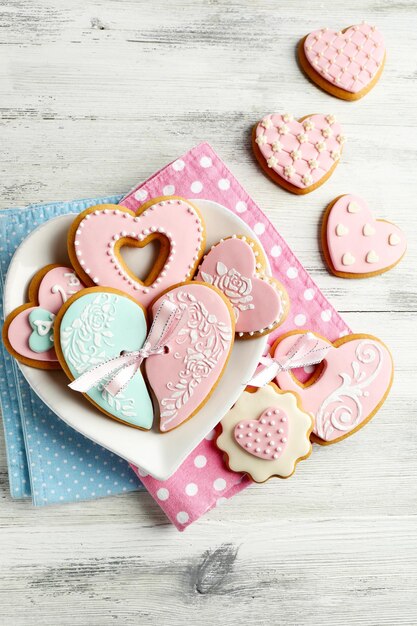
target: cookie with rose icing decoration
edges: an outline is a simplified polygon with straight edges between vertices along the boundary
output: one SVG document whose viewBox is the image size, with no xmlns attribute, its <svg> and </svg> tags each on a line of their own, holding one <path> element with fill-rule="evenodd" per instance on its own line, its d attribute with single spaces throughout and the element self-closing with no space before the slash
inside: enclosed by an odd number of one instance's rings
<svg viewBox="0 0 417 626">
<path fill-rule="evenodd" d="M 239 338 L 253 338 L 270 333 L 286 319 L 289 308 L 289 298 L 285 287 L 276 279 L 266 275 L 266 261 L 261 247 L 253 240 L 248 237 L 234 235 L 233 237 L 224 239 L 212 247 L 203 260 L 196 275 L 196 279 L 214 285 L 219 288 L 229 300 L 233 308 L 235 317 L 235 330 Z"/>
<path fill-rule="evenodd" d="M 64 370 L 72 381 L 69 386 L 75 392 L 82 392 L 89 401 L 105 414 L 120 422 L 148 431 L 154 423 L 154 409 L 148 387 L 152 389 L 159 407 L 160 419 L 159 429 L 163 433 L 173 430 L 192 417 L 208 399 L 221 378 L 230 355 L 234 337 L 234 319 L 230 303 L 216 287 L 195 282 L 186 282 L 172 287 L 157 298 L 150 308 L 152 323 L 148 332 L 147 314 L 143 306 L 130 296 L 112 288 L 95 287 L 84 290 L 69 300 L 57 316 L 55 327 L 55 341 L 58 356 Z"/>
<path fill-rule="evenodd" d="M 8 315 L 3 326 L 2 334 L 5 347 L 17 360 L 29 366 L 41 369 L 60 369 L 60 365 L 54 349 L 53 327 L 56 315 L 63 304 L 74 294 L 80 291 L 84 286 L 72 268 L 55 264 L 50 264 L 37 272 L 30 283 L 28 291 L 28 302 L 18 307 Z"/>
<path fill-rule="evenodd" d="M 155 316 L 163 301 L 167 301 L 177 308 L 176 318 L 178 322 L 176 329 L 167 340 L 164 353 L 147 359 L 145 365 L 147 380 L 155 395 L 160 410 L 160 432 L 165 433 L 176 428 L 194 416 L 210 397 L 223 375 L 233 346 L 235 330 L 235 321 L 233 309 L 229 301 L 217 287 L 201 282 L 194 281 L 174 286 L 156 299 L 151 307 L 151 315 Z"/>
<path fill-rule="evenodd" d="M 312 449 L 310 439 L 313 423 L 311 415 L 302 408 L 296 394 L 279 390 L 275 384 L 271 383 L 255 392 L 244 391 L 236 403 L 220 422 L 222 432 L 217 439 L 217 447 L 225 453 L 229 469 L 247 474 L 256 482 L 261 483 L 272 477 L 288 478 L 294 473 L 297 463 L 309 457 Z"/>
<path fill-rule="evenodd" d="M 350 194 L 337 197 L 326 209 L 322 224 L 322 242 L 324 257 L 329 268 L 335 275 L 344 278 L 365 278 L 378 275 L 391 269 L 400 262 L 406 251 L 406 238 L 402 230 L 394 224 L 388 221 L 374 218 L 367 203 L 363 198 Z"/>
<path fill-rule="evenodd" d="M 283 114 L 273 113 L 264 117 L 253 129 L 252 138 L 253 151 L 258 162 L 265 173 L 276 183 L 285 189 L 295 194 L 307 194 L 321 186 L 332 174 L 340 160 L 345 139 L 341 126 L 331 114 L 318 114 L 308 115 L 298 120 L 288 113 Z"/>
<path fill-rule="evenodd" d="M 362 98 L 376 85 L 383 71 L 386 55 L 385 46 L 382 34 L 376 27 L 364 23 L 336 31 L 326 28 L 313 31 L 301 40 L 298 47 L 298 56 L 301 67 L 309 78 L 323 90 L 340 99 L 353 101 Z"/>
<path fill-rule="evenodd" d="M 81 213 L 74 221 L 69 231 L 68 240 L 68 249 L 71 261 L 79 274 L 87 285 L 109 286 L 127 293 L 147 308 L 154 299 L 171 285 L 192 278 L 203 253 L 205 245 L 205 228 L 203 219 L 198 209 L 190 201 L 174 196 L 167 196 L 153 199 L 143 205 L 136 213 L 122 206 L 109 204 L 94 206 Z M 142 248 L 156 240 L 160 244 L 158 256 L 148 276 L 143 281 L 132 272 L 122 257 L 121 250 L 124 246 Z"/>
<path fill-rule="evenodd" d="M 331 342 L 316 333 L 312 333 L 318 340 L 318 346 L 329 347 L 328 351 L 309 379 L 303 383 L 289 370 L 283 369 L 277 373 L 275 381 L 281 390 L 298 393 L 302 407 L 314 417 L 313 440 L 323 445 L 337 443 L 361 429 L 375 414 L 385 401 L 392 384 L 394 367 L 390 351 L 382 341 L 372 335 L 364 334 L 356 334 L 348 335 Z M 310 331 L 293 331 L 282 336 L 271 347 L 271 357 L 279 360 L 286 355 L 293 345 L 296 338 Z"/>
<path fill-rule="evenodd" d="M 128 372 L 131 376 L 115 393 L 110 384 L 115 373 L 128 370 L 129 364 L 125 367 L 118 361 L 123 353 L 133 353 L 143 348 L 148 332 L 148 325 L 146 309 L 130 296 L 111 288 L 93 287 L 84 290 L 73 296 L 63 305 L 56 318 L 54 333 L 56 352 L 62 367 L 72 383 L 74 391 L 82 391 L 87 399 L 104 414 L 127 425 L 148 431 L 153 424 L 154 414 L 152 401 L 139 363 Z M 99 369 L 108 363 L 109 370 L 103 372 Z M 82 386 L 81 382 L 87 377 L 86 385 Z M 112 369 L 112 365 L 118 366 L 116 370 Z"/>
</svg>

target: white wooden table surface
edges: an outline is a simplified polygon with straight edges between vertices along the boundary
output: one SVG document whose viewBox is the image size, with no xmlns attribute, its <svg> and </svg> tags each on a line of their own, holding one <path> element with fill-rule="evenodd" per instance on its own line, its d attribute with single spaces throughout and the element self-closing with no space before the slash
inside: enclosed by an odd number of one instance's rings
<svg viewBox="0 0 417 626">
<path fill-rule="evenodd" d="M 355 437 L 329 448 L 316 448 L 310 461 L 290 480 L 253 486 L 179 535 L 147 494 L 134 494 L 87 503 L 35 509 L 27 502 L 12 502 L 8 489 L 4 443 L 0 438 L 0 623 L 14 626 L 138 624 L 264 624 L 302 625 L 321 624 L 417 624 L 417 415 L 416 408 L 417 234 L 416 169 L 417 155 L 417 5 L 415 1 L 363 0 L 350 7 L 345 0 L 307 1 L 194 0 L 0 0 L 0 207 L 122 192 L 203 139 L 210 142 L 268 214 L 321 287 L 355 331 L 372 332 L 391 345 L 396 364 L 396 377 L 389 400 L 371 423 Z M 297 198 L 275 186 L 256 167 L 250 150 L 249 129 L 259 117 L 275 110 L 295 113 L 334 112 L 345 126 L 348 139 L 342 162 L 332 178 L 318 192 Z M 336 195 L 350 192 L 366 196 L 378 216 L 395 221 L 408 232 L 409 250 L 403 262 L 394 271 L 369 281 L 345 281 L 329 275 L 322 263 L 316 235 L 322 209 Z M 357 104 L 335 100 L 309 83 L 296 66 L 295 45 L 300 37 L 319 26 L 342 27 L 364 20 L 377 25 L 385 34 L 388 52 L 387 66 L 378 87 Z"/>
</svg>

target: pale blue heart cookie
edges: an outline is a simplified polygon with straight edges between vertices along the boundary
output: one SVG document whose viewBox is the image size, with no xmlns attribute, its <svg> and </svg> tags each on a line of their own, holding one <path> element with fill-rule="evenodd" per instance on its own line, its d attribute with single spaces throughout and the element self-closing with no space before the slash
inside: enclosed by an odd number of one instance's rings
<svg viewBox="0 0 417 626">
<path fill-rule="evenodd" d="M 60 358 L 64 359 L 67 371 L 75 378 L 96 366 L 114 357 L 118 357 L 122 352 L 136 351 L 142 347 L 147 335 L 147 324 L 144 311 L 140 305 L 127 296 L 106 289 L 92 288 L 85 290 L 84 294 L 71 302 L 63 315 L 59 325 Z M 104 387 L 107 381 L 103 380 L 88 391 L 85 395 L 107 413 L 118 420 L 143 429 L 150 429 L 153 422 L 153 409 L 152 402 L 140 369 L 139 369 L 121 392 L 115 396 L 110 395 Z"/>
</svg>

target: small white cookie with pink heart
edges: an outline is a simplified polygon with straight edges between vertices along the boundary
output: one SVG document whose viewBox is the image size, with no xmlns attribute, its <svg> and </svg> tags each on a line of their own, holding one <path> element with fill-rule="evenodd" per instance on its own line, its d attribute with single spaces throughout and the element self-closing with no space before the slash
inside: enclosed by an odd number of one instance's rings
<svg viewBox="0 0 417 626">
<path fill-rule="evenodd" d="M 288 478 L 294 473 L 297 463 L 309 457 L 312 449 L 310 439 L 313 423 L 311 415 L 302 409 L 296 394 L 279 390 L 275 384 L 271 383 L 254 392 L 244 391 L 236 403 L 221 421 L 222 432 L 217 439 L 217 447 L 227 455 L 227 463 L 230 470 L 247 473 L 253 481 L 261 483 L 272 477 Z"/>
<path fill-rule="evenodd" d="M 406 251 L 407 244 L 404 232 L 396 225 L 385 220 L 374 218 L 367 203 L 363 198 L 350 194 L 337 197 L 326 209 L 322 224 L 322 244 L 324 257 L 329 268 L 335 275 L 344 278 L 365 278 L 378 275 L 391 269 L 400 262 Z"/>
<path fill-rule="evenodd" d="M 249 339 L 268 334 L 283 323 L 287 316 L 289 308 L 289 298 L 285 287 L 276 279 L 266 274 L 266 266 L 267 262 L 263 251 L 257 242 L 245 236 L 232 235 L 232 237 L 224 239 L 212 247 L 202 261 L 195 278 L 217 287 L 231 303 L 235 316 L 235 330 L 239 338 Z"/>
</svg>

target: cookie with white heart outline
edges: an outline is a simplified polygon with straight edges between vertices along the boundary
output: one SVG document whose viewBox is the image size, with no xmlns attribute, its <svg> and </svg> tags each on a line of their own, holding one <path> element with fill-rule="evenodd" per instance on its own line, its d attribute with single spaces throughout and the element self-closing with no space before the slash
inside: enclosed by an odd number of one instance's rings
<svg viewBox="0 0 417 626">
<path fill-rule="evenodd" d="M 197 207 L 187 200 L 178 196 L 163 196 L 149 200 L 135 212 L 120 205 L 109 204 L 93 206 L 78 215 L 69 229 L 68 240 L 68 250 L 71 262 L 87 285 L 109 286 L 125 292 L 146 307 L 161 293 L 171 285 L 192 278 L 205 249 L 205 228 L 204 221 Z M 124 246 L 142 248 L 152 241 L 158 241 L 160 245 L 159 254 L 148 276 L 142 281 L 130 269 L 122 257 L 120 249 Z"/>
<path fill-rule="evenodd" d="M 235 404 L 220 422 L 221 432 L 216 441 L 217 447 L 225 453 L 227 464 L 231 471 L 248 473 L 252 480 L 259 483 L 267 481 L 270 477 L 289 478 L 294 472 L 297 464 L 310 456 L 312 449 L 310 437 L 313 426 L 313 418 L 302 408 L 297 394 L 280 390 L 273 382 L 253 392 L 249 390 L 244 391 Z"/>
<path fill-rule="evenodd" d="M 235 314 L 235 330 L 239 338 L 250 339 L 268 334 L 284 322 L 288 314 L 290 303 L 288 294 L 284 286 L 276 278 L 266 275 L 266 260 L 261 246 L 249 237 L 240 235 L 234 235 L 217 242 L 204 257 L 195 278 L 218 287 L 230 301 Z"/>
<path fill-rule="evenodd" d="M 388 271 L 397 265 L 403 257 L 407 247 L 406 238 L 402 230 L 394 224 L 388 221 L 374 218 L 366 201 L 360 197 L 349 193 L 338 197 L 327 206 L 322 220 L 321 237 L 324 258 L 331 272 L 340 278 L 366 278 L 378 275 Z"/>
<path fill-rule="evenodd" d="M 5 347 L 18 361 L 26 365 L 40 369 L 61 369 L 59 362 L 54 349 L 53 332 L 55 317 L 62 305 L 74 294 L 81 290 L 84 286 L 72 268 L 57 264 L 49 264 L 38 271 L 31 280 L 28 290 L 28 302 L 16 308 L 7 317 L 2 328 L 2 336 Z"/>
<path fill-rule="evenodd" d="M 322 185 L 333 173 L 339 162 L 346 139 L 342 131 L 342 127 L 331 114 L 309 114 L 297 120 L 289 113 L 282 114 L 274 113 L 265 116 L 254 128 L 252 134 L 252 145 L 255 156 L 263 171 L 278 185 L 290 192 L 299 195 L 310 193 Z"/>
<path fill-rule="evenodd" d="M 298 47 L 298 59 L 301 67 L 310 80 L 323 90 L 338 98 L 349 101 L 354 101 L 363 97 L 376 85 L 383 71 L 386 57 L 384 40 L 379 30 L 374 26 L 364 23 L 348 27 L 338 32 L 325 28 L 311 32 L 300 41 Z"/>
</svg>

